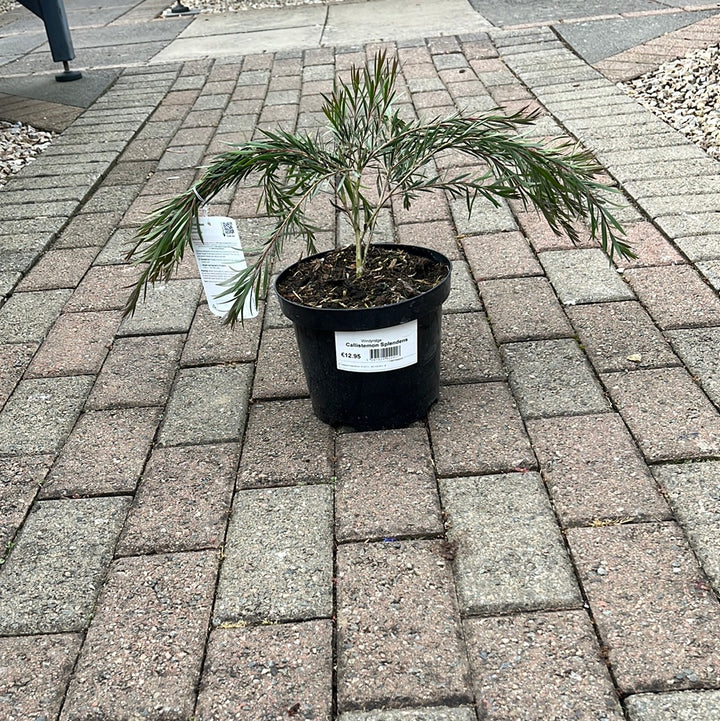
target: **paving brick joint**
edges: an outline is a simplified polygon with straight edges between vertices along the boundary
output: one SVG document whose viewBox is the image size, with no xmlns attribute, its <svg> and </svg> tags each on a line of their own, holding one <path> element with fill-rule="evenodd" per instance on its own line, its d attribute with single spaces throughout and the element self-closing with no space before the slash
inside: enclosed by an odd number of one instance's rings
<svg viewBox="0 0 720 721">
<path fill-rule="evenodd" d="M 11 721 L 262 721 L 469 721 L 488 720 L 695 721 L 720 717 L 720 370 L 719 164 L 615 86 L 691 49 L 717 42 L 720 3 L 688 8 L 646 0 L 507 4 L 491 0 L 416 0 L 372 0 L 157 20 L 162 2 L 121 0 L 88 8 L 79 0 L 65 0 L 83 81 L 59 84 L 37 19 L 20 7 L 0 13 L 0 119 L 30 122 L 58 133 L 50 148 L 6 182 L 0 219 L 0 719 Z M 322 122 L 322 99 L 336 77 L 385 47 L 400 58 L 398 107 L 404 116 L 427 119 L 455 111 L 538 109 L 533 138 L 574 139 L 594 154 L 627 203 L 618 212 L 640 257 L 610 264 L 582 228 L 577 248 L 519 202 L 478 203 L 469 218 L 462 202 L 441 194 L 419 200 L 410 211 L 393 204 L 380 219 L 380 237 L 432 247 L 451 258 L 454 283 L 444 310 L 441 396 L 425 420 L 404 429 L 370 432 L 328 427 L 314 417 L 291 327 L 271 293 L 244 327 L 224 327 L 207 307 L 192 257 L 184 258 L 175 277 L 154 288 L 133 318 L 122 318 L 122 307 L 139 270 L 125 257 L 138 227 L 160 201 L 189 187 L 212 156 L 269 128 L 316 130 Z M 257 189 L 237 186 L 218 195 L 210 211 L 234 216 L 247 245 L 260 244 L 270 222 L 259 212 Z M 318 208 L 319 245 L 329 248 L 349 238 L 331 206 Z M 436 161 L 440 171 L 468 172 L 468 159 L 451 152 Z M 294 261 L 301 246 L 289 241 L 277 266 Z"/>
</svg>

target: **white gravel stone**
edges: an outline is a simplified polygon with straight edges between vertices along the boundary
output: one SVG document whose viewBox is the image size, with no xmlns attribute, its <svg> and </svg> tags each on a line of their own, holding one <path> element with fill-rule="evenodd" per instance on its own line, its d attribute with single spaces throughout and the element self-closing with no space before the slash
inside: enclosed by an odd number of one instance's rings
<svg viewBox="0 0 720 721">
<path fill-rule="evenodd" d="M 308 5 L 325 5 L 343 2 L 345 0 L 182 0 L 182 4 L 191 9 L 197 9 L 207 13 L 216 13 L 246 11 L 251 9 L 270 8 L 278 8 Z"/>
<path fill-rule="evenodd" d="M 720 45 L 713 45 L 703 49 L 694 51 L 679 59 L 663 64 L 656 70 L 621 85 L 625 91 L 673 127 L 682 132 L 706 151 L 712 157 L 720 160 Z"/>
<path fill-rule="evenodd" d="M 43 131 L 22 123 L 12 123 L 0 120 L 0 187 L 6 183 L 9 176 L 17 172 L 31 161 L 41 152 L 48 147 L 54 136 L 51 132 Z"/>
</svg>

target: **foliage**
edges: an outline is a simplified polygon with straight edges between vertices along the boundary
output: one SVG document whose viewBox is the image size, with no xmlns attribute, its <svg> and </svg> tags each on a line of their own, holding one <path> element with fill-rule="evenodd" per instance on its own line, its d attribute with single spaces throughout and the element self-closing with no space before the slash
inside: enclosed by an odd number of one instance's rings
<svg viewBox="0 0 720 721">
<path fill-rule="evenodd" d="M 235 299 L 226 320 L 233 323 L 240 317 L 246 296 L 253 292 L 257 298 L 266 289 L 273 260 L 279 256 L 286 238 L 299 237 L 305 240 L 307 254 L 315 251 L 315 227 L 306 212 L 308 203 L 322 193 L 329 193 L 332 203 L 348 219 L 354 235 L 357 275 L 362 274 L 365 259 L 381 209 L 395 197 L 407 210 L 421 194 L 441 190 L 453 198 L 464 198 L 469 212 L 479 196 L 498 206 L 501 199 L 515 199 L 538 210 L 557 234 L 564 233 L 578 243 L 576 220 L 588 222 L 591 235 L 609 256 L 633 257 L 633 253 L 622 237 L 622 228 L 610 211 L 606 191 L 611 189 L 595 179 L 601 169 L 589 153 L 571 145 L 543 146 L 519 135 L 517 131 L 535 121 L 537 113 L 505 115 L 494 112 L 466 118 L 458 115 L 430 121 L 404 120 L 393 106 L 399 63 L 381 51 L 367 67 L 352 69 L 348 82 L 336 81 L 332 94 L 324 98 L 323 112 L 329 125 L 325 135 L 262 130 L 262 138 L 237 146 L 218 156 L 195 186 L 160 206 L 139 229 L 137 243 L 129 255 L 146 265 L 124 311 L 131 314 L 150 283 L 169 278 L 183 257 L 204 198 L 209 201 L 222 190 L 256 176 L 262 192 L 260 206 L 276 223 L 255 261 L 235 277 L 225 294 Z M 477 160 L 487 172 L 437 172 L 433 160 L 444 151 L 460 152 Z"/>
</svg>

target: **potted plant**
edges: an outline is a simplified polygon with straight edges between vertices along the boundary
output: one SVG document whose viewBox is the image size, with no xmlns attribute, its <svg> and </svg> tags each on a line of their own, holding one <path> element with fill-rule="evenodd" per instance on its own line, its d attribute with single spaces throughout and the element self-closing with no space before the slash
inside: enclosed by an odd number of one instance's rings
<svg viewBox="0 0 720 721">
<path fill-rule="evenodd" d="M 498 112 L 467 118 L 458 115 L 426 122 L 403 119 L 393 106 L 399 63 L 381 51 L 368 66 L 352 69 L 348 81 L 337 81 L 322 107 L 329 126 L 324 135 L 263 130 L 261 139 L 236 146 L 216 158 L 196 185 L 159 207 L 139 229 L 137 242 L 129 256 L 146 266 L 127 304 L 126 313 L 132 313 L 149 283 L 168 279 L 181 261 L 197 225 L 201 206 L 223 189 L 256 175 L 261 192 L 260 206 L 276 224 L 252 262 L 233 277 L 224 294 L 231 302 L 225 321 L 236 323 L 249 296 L 258 299 L 267 289 L 273 264 L 289 236 L 304 239 L 307 256 L 280 274 L 275 285 L 283 312 L 293 321 L 315 413 L 325 422 L 369 429 L 403 426 L 425 416 L 439 391 L 441 305 L 450 289 L 450 263 L 439 253 L 418 247 L 372 243 L 380 212 L 394 200 L 407 209 L 423 193 L 441 191 L 465 199 L 469 214 L 478 195 L 498 205 L 501 198 L 517 199 L 541 212 L 554 231 L 579 241 L 576 220 L 587 222 L 592 236 L 609 255 L 633 256 L 606 198 L 608 187 L 595 178 L 600 169 L 587 152 L 564 145 L 543 146 L 519 135 L 517 130 L 535 121 L 536 113 L 505 116 Z M 352 230 L 353 244 L 317 255 L 313 222 L 306 211 L 309 203 L 324 193 Z M 480 161 L 486 172 L 438 172 L 432 161 L 443 151 L 462 152 Z"/>
</svg>

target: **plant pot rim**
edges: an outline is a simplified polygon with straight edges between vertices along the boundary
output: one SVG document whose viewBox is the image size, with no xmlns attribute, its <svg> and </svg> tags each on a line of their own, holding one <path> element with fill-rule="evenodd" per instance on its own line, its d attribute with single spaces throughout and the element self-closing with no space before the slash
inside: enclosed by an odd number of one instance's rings
<svg viewBox="0 0 720 721">
<path fill-rule="evenodd" d="M 446 267 L 448 273 L 438 284 L 414 297 L 386 305 L 363 308 L 327 308 L 305 305 L 286 298 L 278 291 L 278 285 L 287 274 L 300 263 L 325 256 L 336 249 L 325 251 L 301 259 L 284 269 L 275 279 L 274 288 L 284 315 L 294 322 L 330 330 L 343 330 L 347 328 L 370 329 L 374 327 L 384 327 L 373 320 L 365 320 L 370 316 L 376 318 L 391 310 L 395 316 L 398 312 L 409 320 L 418 317 L 426 306 L 440 305 L 448 296 L 450 291 L 451 264 L 448 258 L 438 251 L 421 246 L 392 243 L 376 243 L 377 247 L 397 249 L 430 258 Z"/>
</svg>

